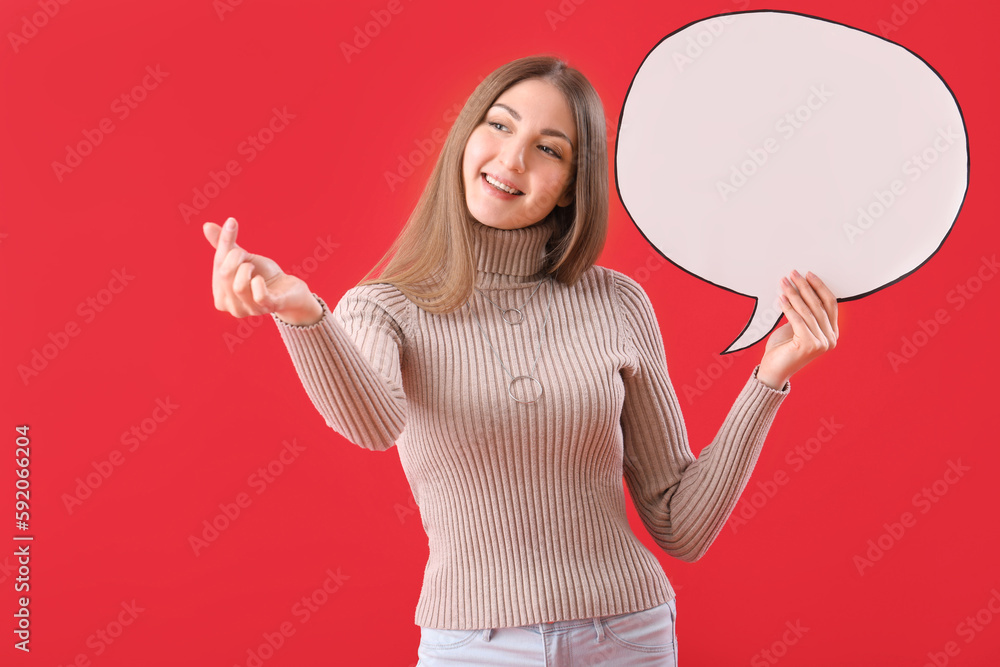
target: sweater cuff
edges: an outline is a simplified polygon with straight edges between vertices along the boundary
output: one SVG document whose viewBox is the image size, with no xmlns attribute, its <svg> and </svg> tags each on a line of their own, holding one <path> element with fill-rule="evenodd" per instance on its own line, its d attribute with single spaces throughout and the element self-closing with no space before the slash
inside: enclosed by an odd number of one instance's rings
<svg viewBox="0 0 1000 667">
<path fill-rule="evenodd" d="M 320 303 L 322 310 L 322 316 L 320 320 L 312 324 L 304 325 L 291 324 L 280 319 L 277 314 L 272 312 L 271 315 L 275 322 L 281 327 L 285 327 L 298 330 L 314 328 L 320 325 L 331 313 L 331 312 L 324 300 L 315 293 L 313 291 L 312 296 Z"/>
<path fill-rule="evenodd" d="M 751 377 L 750 383 L 758 386 L 760 390 L 769 393 L 774 396 L 782 398 L 788 394 L 790 390 L 790 380 L 787 381 L 781 390 L 777 390 L 764 383 L 757 378 L 757 374 L 760 367 L 759 363 L 753 370 Z"/>
</svg>

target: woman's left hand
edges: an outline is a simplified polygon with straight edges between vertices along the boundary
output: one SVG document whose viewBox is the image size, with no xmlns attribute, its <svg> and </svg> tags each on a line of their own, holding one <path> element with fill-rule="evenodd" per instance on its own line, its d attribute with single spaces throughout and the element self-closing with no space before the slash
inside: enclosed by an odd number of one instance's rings
<svg viewBox="0 0 1000 667">
<path fill-rule="evenodd" d="M 764 354 L 757 375 L 758 380 L 775 389 L 782 389 L 792 374 L 820 355 L 836 346 L 839 336 L 836 298 L 821 280 L 810 272 L 804 277 L 792 270 L 790 282 L 787 277 L 782 279 L 781 306 L 788 322 L 774 331 L 767 341 Z"/>
</svg>

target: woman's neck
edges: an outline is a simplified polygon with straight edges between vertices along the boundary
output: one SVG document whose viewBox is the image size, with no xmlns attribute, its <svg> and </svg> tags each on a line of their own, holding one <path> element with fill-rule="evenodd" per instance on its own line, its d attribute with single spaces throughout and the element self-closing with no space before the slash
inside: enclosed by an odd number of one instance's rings
<svg viewBox="0 0 1000 667">
<path fill-rule="evenodd" d="M 555 221 L 551 218 L 524 228 L 507 230 L 491 227 L 473 220 L 473 253 L 477 265 L 476 286 L 483 289 L 532 285 L 545 276 L 542 270 L 547 243 L 555 232 Z"/>
</svg>

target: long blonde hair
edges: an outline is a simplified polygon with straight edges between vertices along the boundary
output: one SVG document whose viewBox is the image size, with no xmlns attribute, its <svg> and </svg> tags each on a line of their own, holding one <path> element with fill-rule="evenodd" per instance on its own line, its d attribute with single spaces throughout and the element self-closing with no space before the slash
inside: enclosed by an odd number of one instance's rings
<svg viewBox="0 0 1000 667">
<path fill-rule="evenodd" d="M 498 97 L 515 84 L 526 79 L 542 79 L 553 84 L 563 93 L 573 111 L 577 132 L 573 202 L 565 207 L 556 206 L 546 219 L 555 218 L 556 225 L 545 256 L 543 271 L 561 282 L 571 285 L 595 263 L 606 241 L 609 191 L 606 127 L 603 105 L 592 85 L 581 73 L 558 58 L 547 56 L 533 56 L 515 60 L 495 70 L 478 85 L 465 104 L 450 130 L 426 186 L 407 222 L 387 252 L 359 284 L 390 283 L 427 312 L 446 313 L 461 307 L 472 293 L 477 268 L 472 246 L 471 229 L 475 221 L 467 207 L 462 176 L 463 156 L 468 139 Z M 386 261 L 385 267 L 376 279 L 369 277 Z"/>
</svg>

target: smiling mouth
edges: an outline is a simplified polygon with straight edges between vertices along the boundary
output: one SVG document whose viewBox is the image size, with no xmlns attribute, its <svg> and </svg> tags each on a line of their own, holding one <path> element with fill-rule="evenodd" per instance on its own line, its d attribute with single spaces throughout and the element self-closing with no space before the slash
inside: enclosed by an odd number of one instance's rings
<svg viewBox="0 0 1000 667">
<path fill-rule="evenodd" d="M 483 173 L 482 175 L 487 183 L 496 189 L 502 192 L 513 195 L 524 195 L 523 192 L 512 187 L 504 184 L 494 178 L 488 174 Z"/>
</svg>

